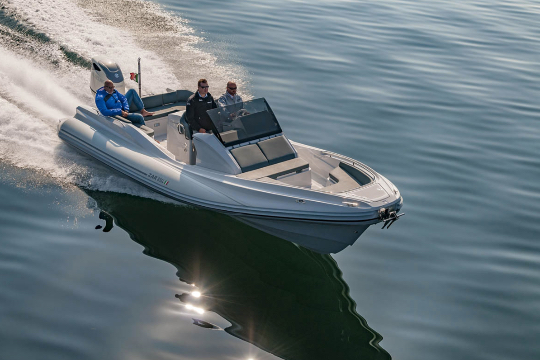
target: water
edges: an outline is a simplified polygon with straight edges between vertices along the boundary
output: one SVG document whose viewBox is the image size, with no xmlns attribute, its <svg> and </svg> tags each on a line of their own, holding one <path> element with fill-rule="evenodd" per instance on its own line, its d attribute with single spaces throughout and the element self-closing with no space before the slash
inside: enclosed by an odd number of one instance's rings
<svg viewBox="0 0 540 360">
<path fill-rule="evenodd" d="M 363 358 L 428 359 L 539 359 L 540 353 L 539 233 L 540 153 L 539 99 L 540 6 L 533 1 L 458 2 L 422 1 L 296 1 L 222 2 L 211 0 L 187 3 L 126 1 L 4 1 L 0 13 L 0 199 L 0 284 L 0 358 L 73 358 L 344 359 Z M 321 256 L 259 232 L 224 216 L 172 203 L 74 151 L 59 140 L 54 129 L 59 118 L 72 116 L 77 104 L 91 104 L 86 64 L 94 55 L 105 55 L 119 62 L 124 72 L 135 71 L 137 56 L 143 59 L 143 93 L 158 93 L 168 88 L 193 88 L 198 78 L 207 77 L 214 95 L 220 95 L 229 79 L 236 80 L 243 97 L 266 97 L 289 138 L 357 158 L 393 181 L 403 194 L 405 217 L 386 232 L 372 226 L 353 246 L 334 256 Z M 193 318 L 215 324 L 217 331 L 194 325 Z M 200 288 L 202 301 L 184 294 Z M 115 219 L 114 228 L 106 227 L 107 213 Z M 191 304 L 208 310 L 202 314 L 185 306 Z"/>
</svg>

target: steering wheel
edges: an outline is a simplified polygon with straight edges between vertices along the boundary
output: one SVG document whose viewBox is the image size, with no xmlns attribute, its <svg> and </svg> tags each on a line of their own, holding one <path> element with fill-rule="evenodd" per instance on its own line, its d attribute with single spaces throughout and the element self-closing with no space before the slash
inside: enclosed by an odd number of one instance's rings
<svg viewBox="0 0 540 360">
<path fill-rule="evenodd" d="M 236 117 L 244 116 L 249 115 L 249 112 L 245 109 L 241 109 L 236 112 Z"/>
</svg>

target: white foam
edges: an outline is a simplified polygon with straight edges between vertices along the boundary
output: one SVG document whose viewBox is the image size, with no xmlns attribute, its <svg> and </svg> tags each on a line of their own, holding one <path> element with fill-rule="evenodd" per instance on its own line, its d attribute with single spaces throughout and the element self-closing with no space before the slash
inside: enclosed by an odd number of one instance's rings
<svg viewBox="0 0 540 360">
<path fill-rule="evenodd" d="M 85 1 L 57 0 L 11 0 L 10 6 L 35 28 L 63 46 L 87 58 L 97 55 L 108 57 L 120 65 L 124 73 L 137 72 L 137 58 L 141 56 L 143 67 L 143 93 L 162 93 L 168 88 L 181 88 L 196 89 L 196 81 L 203 76 L 220 92 L 225 90 L 225 83 L 234 78 L 241 89 L 245 89 L 247 73 L 237 65 L 218 63 L 216 56 L 199 49 L 197 45 L 205 40 L 193 34 L 193 30 L 187 26 L 185 21 L 177 16 L 164 11 L 156 4 L 141 0 L 89 0 Z M 135 87 L 137 83 L 129 82 L 128 86 Z M 242 93 L 245 97 L 249 99 L 249 94 Z"/>
<path fill-rule="evenodd" d="M 144 61 L 145 79 L 145 89 L 149 92 L 163 92 L 166 87 L 174 88 L 179 86 L 178 81 L 172 74 L 171 68 L 160 59 L 152 52 L 138 46 L 132 34 L 116 27 L 99 22 L 91 12 L 79 7 L 76 3 L 68 0 L 11 0 L 10 5 L 25 21 L 55 41 L 80 55 L 89 59 L 97 54 L 112 59 L 119 64 L 125 73 L 137 70 L 137 58 L 141 57 Z"/>
<path fill-rule="evenodd" d="M 6 161 L 19 167 L 44 171 L 50 176 L 62 182 L 66 182 L 94 190 L 119 192 L 166 201 L 164 197 L 154 193 L 126 178 L 112 174 L 110 170 L 97 162 L 75 151 L 58 138 L 56 126 L 60 118 L 73 116 L 75 107 L 82 101 L 66 89 L 64 84 L 74 80 L 82 85 L 87 83 L 78 75 L 77 71 L 59 76 L 50 69 L 41 65 L 30 59 L 22 59 L 16 54 L 4 49 L 0 48 L 0 109 L 0 161 Z"/>
<path fill-rule="evenodd" d="M 192 30 L 179 18 L 163 12 L 157 5 L 139 0 L 117 0 L 112 5 L 102 0 L 79 2 L 67 0 L 12 0 L 5 5 L 24 24 L 38 32 L 46 34 L 52 41 L 44 43 L 27 36 L 24 46 L 16 47 L 18 42 L 0 44 L 0 134 L 0 161 L 5 161 L 20 167 L 40 170 L 61 181 L 95 190 L 119 192 L 158 199 L 163 202 L 167 199 L 124 177 L 111 173 L 110 169 L 79 153 L 61 141 L 56 134 L 58 119 L 73 116 L 79 104 L 94 105 L 89 89 L 89 71 L 68 63 L 59 47 L 64 47 L 87 59 L 97 55 L 106 57 L 118 63 L 125 74 L 137 70 L 137 57 L 142 57 L 143 73 L 143 93 L 162 93 L 167 88 L 195 88 L 188 84 L 201 77 L 225 84 L 231 74 L 236 74 L 235 78 L 241 78 L 242 71 L 234 68 L 217 66 L 215 57 L 193 47 L 200 39 L 192 34 Z M 207 73 L 195 73 L 204 60 Z M 144 10 L 137 20 L 133 19 L 142 4 Z M 137 83 L 128 81 L 128 87 L 136 87 Z M 111 11 L 111 5 L 118 11 Z M 24 32 L 17 37 L 25 37 Z"/>
<path fill-rule="evenodd" d="M 61 117 L 69 116 L 74 114 L 74 109 L 81 101 L 70 92 L 65 89 L 62 85 L 67 79 L 58 78 L 45 69 L 41 69 L 34 63 L 27 59 L 23 59 L 9 51 L 0 48 L 0 76 L 2 80 L 0 84 L 0 90 L 4 96 L 28 111 L 42 116 L 53 121 Z"/>
</svg>

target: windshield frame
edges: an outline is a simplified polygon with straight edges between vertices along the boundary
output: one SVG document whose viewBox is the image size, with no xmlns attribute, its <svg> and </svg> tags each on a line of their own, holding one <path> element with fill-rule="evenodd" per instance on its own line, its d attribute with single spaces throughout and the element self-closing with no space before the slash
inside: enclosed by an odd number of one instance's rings
<svg viewBox="0 0 540 360">
<path fill-rule="evenodd" d="M 224 107 L 218 106 L 217 108 L 206 111 L 212 122 L 212 127 L 216 136 L 226 148 L 228 147 L 248 142 L 273 135 L 279 134 L 283 132 L 281 127 L 274 113 L 265 98 L 259 98 L 245 101 Z M 229 141 L 224 141 L 218 130 L 219 126 L 216 122 L 220 122 L 224 117 L 224 112 L 228 108 L 244 108 L 244 104 L 249 104 L 261 101 L 264 103 L 265 109 L 256 113 L 250 114 L 249 115 L 261 114 L 265 111 L 267 111 L 270 117 L 267 119 L 274 122 L 276 128 L 270 129 L 269 127 L 268 131 L 247 136 L 237 140 Z"/>
</svg>

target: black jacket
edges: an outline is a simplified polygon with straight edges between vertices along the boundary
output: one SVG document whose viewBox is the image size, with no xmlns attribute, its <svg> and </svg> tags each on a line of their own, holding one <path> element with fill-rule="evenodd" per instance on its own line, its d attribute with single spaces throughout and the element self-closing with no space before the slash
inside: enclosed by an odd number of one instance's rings
<svg viewBox="0 0 540 360">
<path fill-rule="evenodd" d="M 218 108 L 211 94 L 209 92 L 206 98 L 201 98 L 198 92 L 196 92 L 188 98 L 186 106 L 186 119 L 191 127 L 192 131 L 197 131 L 201 128 L 204 128 L 206 130 L 213 130 L 212 122 L 209 116 L 206 111 L 211 109 Z"/>
</svg>

